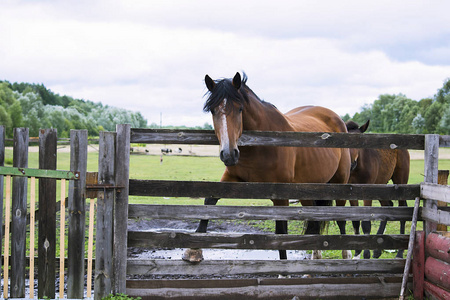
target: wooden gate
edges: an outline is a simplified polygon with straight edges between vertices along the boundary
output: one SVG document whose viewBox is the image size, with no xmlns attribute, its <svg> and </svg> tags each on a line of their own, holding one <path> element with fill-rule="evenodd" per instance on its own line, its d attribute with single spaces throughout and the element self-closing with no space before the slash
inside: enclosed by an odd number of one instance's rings
<svg viewBox="0 0 450 300">
<path fill-rule="evenodd" d="M 303 298 L 386 298 L 399 296 L 405 260 L 380 260 L 254 261 L 204 261 L 194 266 L 179 259 L 167 261 L 163 260 L 137 261 L 130 259 L 123 265 L 124 256 L 114 258 L 122 261 L 122 269 L 114 268 L 117 292 L 154 299 L 170 297 L 179 298 L 259 298 L 284 299 L 296 296 Z M 414 199 L 421 196 L 420 185 L 360 185 L 245 183 L 185 182 L 128 180 L 128 195 L 145 196 L 243 198 L 315 199 L 344 200 L 378 199 L 384 200 Z M 322 236 L 221 234 L 208 233 L 148 232 L 128 231 L 128 246 L 192 248 L 285 249 L 325 250 L 332 249 L 408 249 L 409 237 L 400 235 Z M 146 205 L 130 205 L 128 210 L 120 212 L 122 220 L 134 217 L 161 218 L 263 220 L 271 219 L 284 220 L 412 220 L 413 208 L 326 207 L 326 211 L 320 208 L 231 207 L 187 206 L 182 207 Z M 401 148 L 425 150 L 425 182 L 436 182 L 438 163 L 437 149 L 441 146 L 448 146 L 448 138 L 435 135 L 397 135 L 321 133 L 265 132 L 245 132 L 240 140 L 240 146 L 270 145 L 277 146 L 376 148 Z M 213 131 L 185 131 L 132 129 L 128 132 L 122 129 L 116 139 L 133 143 L 180 144 L 218 144 Z M 271 274 L 326 274 L 312 278 L 257 278 L 239 279 L 126 280 L 126 274 L 163 276 L 167 275 L 230 274 L 250 274 L 254 275 Z M 424 203 L 428 212 L 435 211 L 431 200 Z M 358 274 L 358 276 L 340 277 L 335 274 Z M 124 246 L 115 243 L 115 247 L 122 248 L 121 253 L 125 253 Z"/>
</svg>

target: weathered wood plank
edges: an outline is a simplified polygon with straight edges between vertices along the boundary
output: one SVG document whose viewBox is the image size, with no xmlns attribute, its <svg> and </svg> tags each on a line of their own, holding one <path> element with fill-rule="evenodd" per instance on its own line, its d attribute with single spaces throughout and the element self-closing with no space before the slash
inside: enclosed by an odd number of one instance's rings
<svg viewBox="0 0 450 300">
<path fill-rule="evenodd" d="M 4 233 L 3 230 L 3 209 L 4 203 L 3 199 L 4 183 L 4 176 L 0 174 L 0 248 L 2 244 L 3 246 L 3 241 L 2 241 Z M 0 125 L 0 166 L 4 166 L 5 154 L 5 127 L 4 125 Z M 2 268 L 2 262 L 0 262 L 0 268 Z"/>
<path fill-rule="evenodd" d="M 239 198 L 254 199 L 290 199 L 313 200 L 405 200 L 415 199 L 420 194 L 420 185 L 408 185 L 404 184 L 398 185 L 352 184 L 309 184 L 305 183 L 301 184 L 286 183 L 222 182 L 182 181 L 146 180 L 135 180 L 131 179 L 129 182 L 129 194 L 137 196 L 156 196 L 179 197 Z"/>
<path fill-rule="evenodd" d="M 450 212 L 443 210 L 440 209 L 436 210 L 424 207 L 423 209 L 422 207 L 422 219 L 423 219 L 432 223 L 440 224 L 444 224 L 445 225 L 450 226 Z"/>
<path fill-rule="evenodd" d="M 67 292 L 68 298 L 84 298 L 85 246 L 85 236 L 86 200 L 85 196 L 86 192 L 86 180 L 88 144 L 88 134 L 87 130 L 70 130 L 70 171 L 79 172 L 79 176 L 80 180 L 75 181 L 73 180 L 69 181 L 68 203 L 67 207 L 68 213 L 68 251 L 67 282 Z"/>
<path fill-rule="evenodd" d="M 10 293 L 11 298 L 25 298 L 25 262 L 27 218 L 27 177 L 13 177 L 12 210 L 11 249 L 11 275 L 10 282 L 11 286 Z M 28 168 L 28 155 L 29 133 L 28 128 L 15 128 L 14 131 L 13 143 L 14 147 L 13 152 L 13 167 Z"/>
<path fill-rule="evenodd" d="M 450 147 L 450 135 L 440 135 L 439 138 L 439 147 Z"/>
<path fill-rule="evenodd" d="M 429 183 L 424 182 L 420 184 L 420 194 L 422 198 L 432 200 L 440 201 L 448 203 L 450 203 L 450 187 L 446 185 L 444 185 Z"/>
<path fill-rule="evenodd" d="M 55 170 L 50 169 L 46 169 L 42 170 L 43 169 L 24 168 L 4 167 L 0 167 L 0 174 L 7 175 L 27 177 L 47 178 L 77 180 L 79 175 L 71 171 Z"/>
<path fill-rule="evenodd" d="M 425 137 L 425 142 L 424 165 L 424 172 L 425 174 L 424 181 L 428 183 L 437 184 L 438 182 L 438 166 L 439 144 L 439 135 L 435 134 L 427 134 Z M 427 235 L 432 232 L 436 230 L 437 224 L 433 222 L 429 221 L 424 223 L 424 230 Z M 430 209 L 437 211 L 437 201 L 429 199 L 425 201 L 423 206 Z"/>
<path fill-rule="evenodd" d="M 163 286 L 161 280 L 157 283 L 160 287 L 148 288 L 144 281 L 127 281 L 127 294 L 132 297 L 140 296 L 143 299 L 164 299 L 169 297 L 172 299 L 291 299 L 297 296 L 301 299 L 350 299 L 373 298 L 391 298 L 397 296 L 400 285 L 398 278 L 382 277 L 384 278 L 346 278 L 274 279 L 244 279 L 234 280 L 230 279 L 212 280 L 206 280 L 166 281 Z"/>
<path fill-rule="evenodd" d="M 39 212 L 38 255 L 38 285 L 38 297 L 43 300 L 44 297 L 53 298 L 56 292 L 56 219 L 56 179 L 43 178 L 39 180 Z M 39 169 L 56 170 L 57 164 L 57 129 L 42 129 L 39 133 Z"/>
<path fill-rule="evenodd" d="M 97 204 L 96 239 L 96 255 L 95 268 L 94 291 L 94 299 L 99 300 L 110 294 L 112 289 L 113 267 L 113 223 L 114 201 L 115 191 L 112 189 L 106 189 L 98 193 Z M 100 132 L 99 140 L 99 156 L 98 183 L 115 186 L 115 148 L 116 132 Z"/>
<path fill-rule="evenodd" d="M 383 134 L 357 134 L 335 133 L 313 132 L 272 132 L 250 131 L 244 131 L 238 142 L 239 146 L 280 146 L 321 147 L 348 148 L 377 148 L 394 149 L 398 148 L 415 149 L 424 150 L 424 135 Z M 131 128 L 131 143 L 177 144 L 201 144 L 218 145 L 218 141 L 213 130 L 175 130 L 153 129 L 141 129 Z"/>
<path fill-rule="evenodd" d="M 127 238 L 128 204 L 128 200 L 129 190 L 128 186 L 129 180 L 130 132 L 130 125 L 116 125 L 116 141 L 115 184 L 122 187 L 120 192 L 116 193 L 116 196 L 114 208 L 114 247 L 113 268 L 114 272 L 113 277 L 113 283 L 112 292 L 115 294 L 119 293 L 123 294 L 126 293 L 126 284 L 127 252 Z"/>
<path fill-rule="evenodd" d="M 128 212 L 129 218 L 147 218 L 177 220 L 183 220 L 192 219 L 196 220 L 201 219 L 254 220 L 274 220 L 275 216 L 277 220 L 315 220 L 319 221 L 340 220 L 353 221 L 362 220 L 366 221 L 373 220 L 400 221 L 400 220 L 411 221 L 413 211 L 413 207 L 319 207 L 297 206 L 286 207 L 264 206 L 221 206 L 199 205 L 185 205 L 181 206 L 175 205 L 130 204 Z"/>
<path fill-rule="evenodd" d="M 362 274 L 400 274 L 403 270 L 405 263 L 404 259 L 362 260 L 333 260 L 329 259 L 319 260 L 215 260 L 205 260 L 198 264 L 192 264 L 182 260 L 152 259 L 137 259 L 129 258 L 127 261 L 127 274 L 132 275 L 192 275 L 196 276 L 203 275 L 209 275 L 268 274 L 276 275 L 279 274 Z"/>
<path fill-rule="evenodd" d="M 232 234 L 206 233 L 196 233 L 133 231 L 128 231 L 128 246 L 133 247 L 160 248 L 204 248 L 227 249 L 267 249 L 276 250 L 280 249 L 291 250 L 336 250 L 359 249 L 407 249 L 408 245 L 408 235 L 285 235 L 263 234 Z"/>
</svg>

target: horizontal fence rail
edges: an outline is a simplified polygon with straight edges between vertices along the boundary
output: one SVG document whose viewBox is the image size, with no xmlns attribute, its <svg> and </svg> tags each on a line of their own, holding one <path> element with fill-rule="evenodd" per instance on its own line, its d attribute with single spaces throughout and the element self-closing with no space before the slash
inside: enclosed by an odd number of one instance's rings
<svg viewBox="0 0 450 300">
<path fill-rule="evenodd" d="M 129 194 L 136 196 L 155 196 L 178 197 L 201 197 L 224 198 L 267 199 L 289 199 L 312 200 L 409 200 L 420 195 L 420 185 L 386 185 L 364 184 L 302 184 L 286 183 L 222 182 L 184 181 L 142 180 L 129 180 Z"/>
<path fill-rule="evenodd" d="M 80 176 L 79 172 L 68 171 L 62 170 L 50 170 L 26 168 L 8 167 L 0 166 L 0 175 L 6 175 L 24 177 L 33 177 L 44 178 L 61 179 L 74 180 L 78 180 Z"/>
<path fill-rule="evenodd" d="M 413 207 L 329 207 L 303 206 L 280 207 L 272 206 L 222 206 L 200 205 L 184 205 L 182 206 L 174 205 L 129 204 L 129 218 L 148 218 L 176 220 L 186 220 L 190 219 L 194 220 L 205 219 L 216 220 L 220 219 L 225 220 L 273 220 L 275 215 L 277 220 L 304 220 L 327 221 L 331 220 L 340 221 L 370 221 L 374 220 L 387 221 L 411 221 L 413 211 Z M 446 210 L 450 210 L 449 206 Z"/>
<path fill-rule="evenodd" d="M 301 295 L 301 299 L 335 299 L 392 298 L 398 295 L 398 285 L 402 278 L 390 276 L 383 277 L 349 278 L 296 278 L 274 279 L 263 278 L 253 279 L 218 279 L 190 281 L 162 280 L 157 281 L 151 280 L 131 280 L 127 282 L 127 291 L 129 295 L 145 297 L 149 299 L 164 299 L 168 298 L 185 299 L 272 299 L 293 299 L 294 295 Z"/>
<path fill-rule="evenodd" d="M 407 235 L 309 235 L 243 234 L 231 233 L 227 234 L 211 233 L 192 233 L 170 232 L 128 231 L 128 246 L 136 247 L 157 248 L 200 248 L 223 249 L 234 249 L 285 250 L 318 250 L 377 249 L 407 249 L 409 238 Z"/>
<path fill-rule="evenodd" d="M 287 274 L 322 274 L 326 273 L 333 274 L 391 274 L 403 272 L 405 260 L 395 259 L 383 259 L 383 264 L 376 260 L 274 260 L 270 261 L 266 260 L 207 260 L 203 261 L 199 264 L 190 264 L 180 260 L 169 260 L 159 259 L 155 260 L 141 259 L 143 258 L 136 259 L 130 258 L 127 263 L 127 273 L 131 275 L 143 275 L 148 274 L 164 276 L 179 275 L 221 275 L 225 274 L 229 275 L 252 274 L 270 275 Z"/>
<path fill-rule="evenodd" d="M 423 150 L 425 142 L 425 135 L 387 134 L 358 134 L 315 132 L 272 132 L 250 131 L 244 131 L 238 142 L 238 146 L 277 146 L 300 147 L 319 147 L 342 148 L 362 148 L 395 149 L 414 149 Z M 168 144 L 187 144 L 210 145 L 219 145 L 218 141 L 213 130 L 176 130 L 154 129 L 143 129 L 131 128 L 131 143 Z"/>
</svg>

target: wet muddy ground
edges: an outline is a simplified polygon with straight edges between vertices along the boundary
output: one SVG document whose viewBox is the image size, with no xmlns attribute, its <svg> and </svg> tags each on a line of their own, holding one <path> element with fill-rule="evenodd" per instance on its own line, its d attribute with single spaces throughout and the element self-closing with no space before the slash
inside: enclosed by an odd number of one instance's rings
<svg viewBox="0 0 450 300">
<path fill-rule="evenodd" d="M 280 258 L 277 250 L 251 250 L 217 249 L 203 249 L 203 255 L 205 260 L 245 260 L 249 259 L 258 260 L 272 260 Z M 167 231 L 190 232 L 195 232 L 199 222 L 172 220 L 151 220 L 140 219 L 136 220 L 129 220 L 128 225 L 129 230 Z M 131 247 L 128 250 L 128 257 L 147 259 L 181 259 L 185 249 L 150 249 Z M 220 222 L 210 221 L 208 227 L 208 232 L 227 233 L 239 233 L 243 234 L 256 233 L 263 233 L 263 231 L 248 225 L 234 223 L 230 221 L 226 222 Z M 306 258 L 306 251 L 288 251 L 288 258 L 297 260 Z"/>
<path fill-rule="evenodd" d="M 205 260 L 275 260 L 279 259 L 279 254 L 277 250 L 257 250 L 225 249 L 203 249 L 203 256 Z M 198 221 L 160 220 L 129 220 L 129 230 L 170 231 L 187 232 L 195 232 L 198 225 Z M 182 248 L 174 249 L 149 249 L 133 247 L 128 247 L 128 257 L 146 259 L 170 259 L 179 260 L 186 249 Z M 208 232 L 226 233 L 235 233 L 248 234 L 263 233 L 264 231 L 248 225 L 235 223 L 231 221 L 223 222 L 210 221 L 208 228 Z M 262 277 L 253 275 L 225 275 L 219 275 L 187 276 L 183 275 L 169 276 L 153 276 L 149 275 L 143 276 L 131 276 L 128 278 L 138 279 L 183 279 L 187 278 L 194 279 L 227 278 L 239 278 Z M 288 259 L 300 260 L 310 258 L 306 251 L 293 250 L 287 252 Z M 263 277 L 278 277 L 278 275 L 268 275 Z"/>
</svg>

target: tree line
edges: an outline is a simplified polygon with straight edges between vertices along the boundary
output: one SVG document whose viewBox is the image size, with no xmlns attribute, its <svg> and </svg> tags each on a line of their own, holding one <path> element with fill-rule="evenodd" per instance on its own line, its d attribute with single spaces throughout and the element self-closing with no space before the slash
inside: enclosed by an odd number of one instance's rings
<svg viewBox="0 0 450 300">
<path fill-rule="evenodd" d="M 0 81 L 0 124 L 5 125 L 7 137 L 12 137 L 14 127 L 27 127 L 30 131 L 30 136 L 38 136 L 40 128 L 56 128 L 58 132 L 58 136 L 62 138 L 69 137 L 71 129 L 88 129 L 88 136 L 98 136 L 100 130 L 115 131 L 116 124 L 122 124 L 127 123 L 134 127 L 147 127 L 147 120 L 138 112 L 134 112 L 124 109 L 113 107 L 79 99 L 75 99 L 69 96 L 61 96 L 52 92 L 42 84 L 16 83 L 11 83 L 7 81 Z"/>
<path fill-rule="evenodd" d="M 438 89 L 437 93 L 432 98 L 425 98 L 418 101 L 410 99 L 402 94 L 395 95 L 383 94 L 371 104 L 366 105 L 362 107 L 360 112 L 355 113 L 352 117 L 348 114 L 343 117 L 344 121 L 351 119 L 361 125 L 370 119 L 369 131 L 377 133 L 394 133 L 417 134 L 450 134 L 450 78 L 444 81 L 442 88 Z"/>
<path fill-rule="evenodd" d="M 80 99 L 75 99 L 69 96 L 56 94 L 41 84 L 19 83 L 11 83 L 7 81 L 0 81 L 0 125 L 5 125 L 7 137 L 12 137 L 13 127 L 28 127 L 32 136 L 38 136 L 39 128 L 56 128 L 60 138 L 69 137 L 71 129 L 87 129 L 90 136 L 97 136 L 101 130 L 114 131 L 116 124 L 129 124 L 136 128 L 160 128 L 156 123 L 147 124 L 147 120 L 138 112 L 127 110 Z M 387 94 L 380 95 L 373 103 L 363 106 L 360 111 L 351 116 L 347 114 L 341 118 L 345 121 L 352 119 L 361 125 L 370 119 L 369 131 L 376 133 L 392 133 L 423 134 L 432 133 L 450 135 L 450 78 L 448 78 L 434 96 L 415 101 L 402 94 L 393 95 Z M 213 129 L 210 124 L 206 123 L 202 126 L 191 127 L 181 126 L 164 126 L 164 128 L 191 129 Z"/>
</svg>

